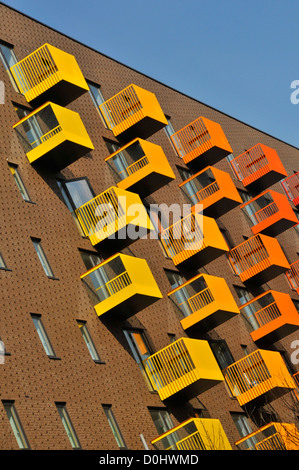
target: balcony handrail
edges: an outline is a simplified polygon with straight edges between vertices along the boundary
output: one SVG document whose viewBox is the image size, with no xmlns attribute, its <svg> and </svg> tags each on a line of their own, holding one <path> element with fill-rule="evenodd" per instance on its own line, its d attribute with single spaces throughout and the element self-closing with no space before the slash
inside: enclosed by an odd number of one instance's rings
<svg viewBox="0 0 299 470">
<path fill-rule="evenodd" d="M 289 176 L 282 181 L 282 185 L 289 200 L 292 201 L 297 198 L 299 197 L 299 172 L 298 172 L 291 175 Z"/>
<path fill-rule="evenodd" d="M 271 203 L 256 212 L 255 215 L 257 219 L 258 223 L 263 221 L 269 217 L 270 217 L 279 211 L 279 209 L 276 203 L 275 202 L 271 202 Z"/>
<path fill-rule="evenodd" d="M 47 79 L 51 81 L 51 86 L 52 86 L 59 82 L 58 69 L 47 45 L 45 44 L 23 59 L 11 67 L 11 71 L 21 93 L 25 94 L 38 85 L 41 93 L 47 90 L 49 86 L 45 87 L 43 85 L 43 81 Z"/>
<path fill-rule="evenodd" d="M 205 447 L 199 431 L 198 430 L 181 440 L 176 443 L 176 448 L 179 450 L 203 450 L 207 449 Z"/>
<path fill-rule="evenodd" d="M 199 202 L 202 201 L 213 194 L 215 194 L 220 189 L 217 181 L 214 181 L 207 186 L 202 189 L 196 193 L 197 197 Z"/>
<path fill-rule="evenodd" d="M 268 168 L 269 162 L 261 146 L 259 144 L 252 148 L 248 150 L 242 154 L 232 159 L 231 162 L 236 174 L 241 181 L 250 176 L 255 174 L 257 179 L 268 171 L 269 167 Z"/>
<path fill-rule="evenodd" d="M 126 168 L 128 175 L 128 176 L 133 174 L 149 164 L 149 160 L 147 156 L 146 155 L 144 156 L 135 162 L 134 162 L 128 166 Z"/>
<path fill-rule="evenodd" d="M 133 83 L 126 88 L 109 99 L 100 105 L 100 109 L 110 129 L 112 129 L 118 125 L 122 124 L 123 120 L 130 120 L 130 126 L 131 126 L 140 120 L 140 113 L 142 114 L 143 105 L 140 101 L 136 92 Z"/>
<path fill-rule="evenodd" d="M 255 444 L 255 446 L 254 446 L 256 450 L 286 450 L 286 447 L 282 439 L 281 435 L 277 432 L 276 433 L 270 436 Z"/>
<path fill-rule="evenodd" d="M 297 260 L 297 261 L 291 264 L 290 265 L 290 270 L 289 270 L 285 273 L 288 280 L 290 284 L 293 289 L 298 289 L 299 287 L 299 260 Z"/>
<path fill-rule="evenodd" d="M 255 329 L 257 329 L 265 325 L 274 320 L 280 316 L 281 316 L 281 313 L 277 305 L 276 301 L 275 301 L 268 305 L 269 306 L 264 307 L 257 311 L 252 313 L 251 315 L 247 315 L 247 314 L 242 312 L 243 309 L 244 311 L 244 306 L 240 309 L 242 313 L 246 320 L 249 320 L 250 325 L 252 326 L 254 322 L 250 322 L 250 318 L 253 317 L 255 321 L 256 321 L 258 325 Z"/>
<path fill-rule="evenodd" d="M 194 213 L 190 213 L 185 217 L 177 221 L 169 227 L 165 229 L 160 231 L 160 238 L 167 254 L 171 257 L 173 257 L 183 252 L 186 248 L 186 246 L 193 250 L 205 248 L 204 235 L 197 221 Z M 184 232 L 183 226 L 186 222 L 189 229 L 189 233 L 193 233 L 194 237 L 190 239 L 186 238 L 186 234 Z"/>
<path fill-rule="evenodd" d="M 171 139 L 173 142 L 180 155 L 186 155 L 192 150 L 196 149 L 200 146 L 204 146 L 203 152 L 204 152 L 211 148 L 211 137 L 209 132 L 202 118 L 198 118 L 198 119 L 189 124 L 171 136 Z"/>
<path fill-rule="evenodd" d="M 228 257 L 235 272 L 239 275 L 248 270 L 249 269 L 256 271 L 257 264 L 259 267 L 259 271 L 267 268 L 270 264 L 269 259 L 269 255 L 259 235 L 258 235 L 250 239 L 246 240 L 239 245 L 231 249 L 229 253 L 228 252 Z"/>
</svg>

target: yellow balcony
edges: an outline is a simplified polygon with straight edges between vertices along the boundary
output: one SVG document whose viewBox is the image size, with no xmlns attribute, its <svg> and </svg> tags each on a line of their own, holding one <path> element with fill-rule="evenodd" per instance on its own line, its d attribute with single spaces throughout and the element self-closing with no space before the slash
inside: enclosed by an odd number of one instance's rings
<svg viewBox="0 0 299 470">
<path fill-rule="evenodd" d="M 10 69 L 19 90 L 30 104 L 34 106 L 38 106 L 46 101 L 50 101 L 65 106 L 89 90 L 88 86 L 74 56 L 55 47 L 46 43 L 12 67 Z"/>
<path fill-rule="evenodd" d="M 229 251 L 228 247 L 223 237 L 215 220 L 192 211 L 191 213 L 179 220 L 169 227 L 161 231 L 160 235 L 162 243 L 167 254 L 172 260 L 174 264 L 183 267 L 200 267 L 212 261 L 224 253 Z"/>
<path fill-rule="evenodd" d="M 187 198 L 193 206 L 192 211 L 196 204 L 203 204 L 203 213 L 208 216 L 215 218 L 217 218 L 223 215 L 242 203 L 242 200 L 229 174 L 223 171 L 213 167 L 209 167 L 191 177 L 179 185 L 179 186 Z"/>
<path fill-rule="evenodd" d="M 123 320 L 129 318 L 158 300 L 163 297 L 145 259 L 135 257 L 118 253 L 83 274 L 81 278 L 85 285 L 98 316 L 110 320 Z"/>
<path fill-rule="evenodd" d="M 210 347 L 208 341 L 188 338 L 181 338 L 158 352 L 152 355 L 144 361 L 144 364 L 147 375 L 153 387 L 158 393 L 161 400 L 173 399 L 188 400 L 209 389 L 215 385 L 223 381 L 223 376 Z"/>
<path fill-rule="evenodd" d="M 230 262 L 236 274 L 238 274 L 242 282 L 263 284 L 269 281 L 290 269 L 290 266 L 286 258 L 278 241 L 274 238 L 261 234 L 255 236 L 250 238 L 234 248 L 230 250 L 229 255 L 228 254 Z"/>
<path fill-rule="evenodd" d="M 200 274 L 171 291 L 168 296 L 174 304 L 179 316 L 182 327 L 190 337 L 196 336 L 200 333 L 214 328 L 225 322 L 239 313 L 239 309 L 226 282 L 223 278 L 204 274 Z"/>
<path fill-rule="evenodd" d="M 249 301 L 240 307 L 240 311 L 250 332 L 252 339 L 257 344 L 266 342 L 273 343 L 282 339 L 295 331 L 299 329 L 299 314 L 291 298 L 288 294 L 276 291 L 270 290 Z"/>
<path fill-rule="evenodd" d="M 78 113 L 53 103 L 46 103 L 19 121 L 13 126 L 30 163 L 44 167 L 54 172 L 60 171 L 89 152 L 94 149 L 93 145 Z"/>
<path fill-rule="evenodd" d="M 172 141 L 178 153 L 183 159 L 184 163 L 197 170 L 202 169 L 210 165 L 213 165 L 232 153 L 233 151 L 222 129 L 221 125 L 204 117 L 200 117 L 195 120 L 171 136 Z"/>
<path fill-rule="evenodd" d="M 107 126 L 113 133 L 117 137 L 124 141 L 128 142 L 137 137 L 146 139 L 168 124 L 167 120 L 155 95 L 155 94 L 138 86 L 131 84 L 114 96 L 100 105 L 100 109 Z"/>
<path fill-rule="evenodd" d="M 126 247 L 138 239 L 148 234 L 153 228 L 150 219 L 144 206 L 138 194 L 127 191 L 117 187 L 112 187 L 107 190 L 75 210 L 75 214 L 82 228 L 84 235 L 88 237 L 93 246 L 101 245 L 102 246 L 106 245 L 118 249 Z"/>
<path fill-rule="evenodd" d="M 296 388 L 295 383 L 290 374 L 280 353 L 276 351 L 258 349 L 252 353 L 239 360 L 228 367 L 223 371 L 224 377 L 232 393 L 237 399 L 241 407 L 242 406 L 249 403 L 265 402 L 273 400 Z"/>
<path fill-rule="evenodd" d="M 299 450 L 299 433 L 295 424 L 289 423 L 272 422 L 253 432 L 235 443 L 239 450 L 260 450 L 264 451 L 271 450 Z"/>
<path fill-rule="evenodd" d="M 161 147 L 148 141 L 137 138 L 132 141 L 128 144 L 115 152 L 105 159 L 119 182 L 117 184 L 120 188 L 138 193 L 141 197 L 145 197 L 151 194 L 175 179 L 175 176 Z"/>
<path fill-rule="evenodd" d="M 232 450 L 231 446 L 224 431 L 220 421 L 216 419 L 190 418 L 179 425 L 173 428 L 151 441 L 151 442 L 155 449 L 163 451 L 161 450 Z"/>
</svg>

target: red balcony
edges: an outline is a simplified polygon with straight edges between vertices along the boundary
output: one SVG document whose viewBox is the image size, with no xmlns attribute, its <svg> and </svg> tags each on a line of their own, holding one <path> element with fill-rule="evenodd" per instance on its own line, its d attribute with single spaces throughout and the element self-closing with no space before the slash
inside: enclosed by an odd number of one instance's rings
<svg viewBox="0 0 299 470">
<path fill-rule="evenodd" d="M 276 239 L 262 234 L 259 234 L 245 241 L 231 250 L 228 255 L 229 259 L 234 270 L 239 276 L 242 282 L 246 283 L 247 282 L 258 284 L 264 284 L 277 276 L 289 270 L 290 266 L 277 240 Z"/>
<path fill-rule="evenodd" d="M 291 298 L 288 294 L 276 291 L 269 290 L 243 305 L 240 309 L 241 314 L 245 321 L 253 340 L 256 344 L 267 343 L 272 343 L 280 340 L 299 329 L 299 315 Z"/>
<path fill-rule="evenodd" d="M 180 184 L 179 186 L 190 202 L 193 206 L 191 210 L 195 210 L 195 204 L 202 204 L 204 214 L 210 217 L 217 218 L 230 211 L 242 202 L 241 198 L 229 174 L 223 171 L 213 167 L 208 167 Z"/>
<path fill-rule="evenodd" d="M 274 237 L 297 224 L 298 220 L 294 212 L 285 195 L 271 190 L 267 190 L 258 196 L 242 205 L 241 208 L 252 226 L 251 229 L 254 234 L 261 233 Z"/>
<path fill-rule="evenodd" d="M 262 144 L 258 144 L 247 151 L 231 160 L 231 164 L 238 178 L 248 190 L 258 191 L 262 191 L 288 175 L 276 151 L 273 149 Z"/>
<path fill-rule="evenodd" d="M 298 172 L 288 177 L 283 181 L 282 180 L 282 185 L 285 191 L 287 196 L 292 203 L 296 206 L 298 206 L 299 204 L 299 172 Z"/>
<path fill-rule="evenodd" d="M 297 260 L 297 261 L 291 264 L 290 265 L 290 269 L 286 272 L 286 276 L 289 282 L 292 289 L 296 290 L 299 295 L 299 260 Z"/>
</svg>

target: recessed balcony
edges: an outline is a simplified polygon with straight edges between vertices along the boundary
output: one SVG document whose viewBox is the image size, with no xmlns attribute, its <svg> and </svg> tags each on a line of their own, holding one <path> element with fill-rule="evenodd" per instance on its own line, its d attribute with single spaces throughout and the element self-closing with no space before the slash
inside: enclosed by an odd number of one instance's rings
<svg viewBox="0 0 299 470">
<path fill-rule="evenodd" d="M 271 344 L 282 339 L 295 331 L 299 329 L 299 314 L 291 298 L 288 294 L 277 291 L 269 290 L 243 305 L 240 309 L 242 315 L 250 332 L 252 338 L 257 344 L 264 343 Z"/>
<path fill-rule="evenodd" d="M 151 441 L 151 442 L 155 449 L 159 451 L 168 450 L 232 450 L 231 446 L 221 424 L 220 420 L 216 419 L 198 418 L 190 418 L 179 425 L 173 428 Z"/>
<path fill-rule="evenodd" d="M 168 293 L 168 296 L 173 303 L 179 316 L 182 327 L 190 337 L 196 337 L 198 333 L 212 329 L 227 321 L 239 313 L 239 309 L 226 282 L 223 278 L 204 274 L 200 274 Z"/>
<path fill-rule="evenodd" d="M 94 147 L 84 126 L 79 114 L 73 111 L 53 103 L 46 103 L 19 121 L 13 126 L 30 164 L 49 169 L 54 172 L 58 172 L 93 150 Z"/>
<path fill-rule="evenodd" d="M 242 200 L 229 174 L 223 171 L 213 167 L 209 167 L 191 177 L 179 185 L 188 200 L 192 205 L 192 210 L 196 210 L 195 208 L 196 204 L 202 204 L 204 214 L 210 217 L 217 218 L 223 215 L 242 203 Z"/>
<path fill-rule="evenodd" d="M 297 172 L 292 175 L 286 178 L 286 179 L 282 181 L 282 185 L 285 191 L 287 196 L 292 203 L 296 206 L 298 206 L 299 204 L 299 172 Z"/>
<path fill-rule="evenodd" d="M 244 153 L 231 160 L 231 164 L 238 178 L 248 190 L 260 192 L 275 184 L 283 178 L 287 176 L 287 173 L 276 151 L 269 147 L 259 143 Z"/>
<path fill-rule="evenodd" d="M 276 239 L 262 234 L 258 234 L 248 239 L 229 251 L 228 257 L 234 271 L 240 278 L 242 282 L 247 283 L 263 284 L 273 279 L 279 275 L 286 272 L 290 267 L 281 247 Z"/>
<path fill-rule="evenodd" d="M 138 193 L 141 197 L 145 197 L 153 193 L 173 180 L 175 176 L 167 159 L 163 150 L 160 146 L 138 138 L 132 141 L 128 144 L 115 152 L 105 159 L 112 171 L 118 181 L 117 186 L 123 189 Z"/>
<path fill-rule="evenodd" d="M 100 110 L 108 128 L 113 132 L 114 136 L 126 142 L 128 142 L 138 137 L 146 139 L 164 127 L 168 124 L 167 120 L 155 95 L 155 94 L 138 86 L 131 84 L 111 98 L 100 105 Z"/>
<path fill-rule="evenodd" d="M 239 360 L 226 368 L 223 372 L 224 377 L 232 395 L 236 397 L 241 406 L 251 403 L 265 403 L 276 399 L 296 388 L 295 383 L 288 370 L 280 353 L 276 351 L 259 349 Z"/>
<path fill-rule="evenodd" d="M 106 246 L 117 250 L 128 246 L 136 240 L 145 236 L 154 229 L 146 210 L 138 194 L 121 189 L 113 186 L 75 210 L 75 214 L 79 222 L 85 236 L 89 238 L 93 246 Z"/>
<path fill-rule="evenodd" d="M 241 208 L 251 225 L 251 229 L 254 234 L 261 233 L 274 237 L 297 224 L 298 220 L 294 212 L 285 195 L 271 190 L 265 190 L 263 193 L 242 205 Z"/>
<path fill-rule="evenodd" d="M 192 212 L 176 222 L 166 229 L 162 230 L 160 234 L 161 240 L 166 253 L 172 260 L 174 264 L 184 268 L 192 268 L 200 267 L 211 262 L 223 254 L 229 251 L 228 247 L 215 220 L 211 218 L 195 212 Z"/>
<path fill-rule="evenodd" d="M 88 86 L 74 56 L 55 47 L 46 43 L 12 67 L 10 70 L 18 87 L 20 92 L 32 106 L 38 106 L 48 101 L 65 106 L 70 103 L 89 90 Z"/>
<path fill-rule="evenodd" d="M 154 389 L 158 392 L 159 396 L 162 401 L 170 399 L 188 400 L 209 389 L 215 385 L 223 381 L 223 376 L 210 347 L 208 341 L 188 338 L 180 338 L 145 360 L 144 364 L 147 375 Z"/>
<path fill-rule="evenodd" d="M 160 290 L 145 259 L 135 257 L 118 253 L 83 274 L 81 278 L 85 285 L 96 312 L 99 317 L 114 321 L 127 319 L 154 303 L 162 297 Z"/>
<path fill-rule="evenodd" d="M 232 149 L 222 129 L 221 125 L 204 117 L 200 117 L 195 120 L 171 136 L 171 140 L 179 155 L 179 156 L 183 158 L 184 163 L 195 169 L 199 170 L 211 165 L 213 165 L 232 153 Z"/>
<path fill-rule="evenodd" d="M 273 451 L 278 450 L 299 450 L 299 432 L 295 424 L 289 423 L 272 422 L 253 432 L 235 443 L 239 450 L 260 450 L 265 451 L 269 450 Z"/>
</svg>

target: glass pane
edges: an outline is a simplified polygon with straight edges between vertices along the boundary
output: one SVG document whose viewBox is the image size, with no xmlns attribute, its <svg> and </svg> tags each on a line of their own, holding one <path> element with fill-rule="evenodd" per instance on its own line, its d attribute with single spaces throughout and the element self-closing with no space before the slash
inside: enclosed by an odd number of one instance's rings
<svg viewBox="0 0 299 470">
<path fill-rule="evenodd" d="M 24 449 L 29 447 L 25 437 L 21 428 L 21 426 L 16 414 L 13 403 L 4 403 L 4 407 L 6 411 L 11 427 L 16 439 L 18 444 L 21 449 Z"/>
<path fill-rule="evenodd" d="M 101 92 L 100 87 L 89 83 L 90 93 L 96 105 L 99 106 L 104 102 L 104 99 Z"/>
<path fill-rule="evenodd" d="M 9 167 L 10 169 L 16 184 L 22 196 L 25 201 L 30 201 L 30 198 L 24 185 L 18 171 L 17 167 L 13 165 L 9 165 Z"/>
<path fill-rule="evenodd" d="M 79 448 L 80 446 L 71 423 L 69 417 L 65 408 L 63 405 L 56 405 L 60 416 L 64 427 L 69 439 L 71 444 L 73 448 Z"/>
<path fill-rule="evenodd" d="M 36 329 L 39 337 L 47 355 L 50 356 L 54 356 L 54 352 L 51 346 L 46 333 L 43 326 L 40 318 L 32 315 L 32 319 Z"/>
<path fill-rule="evenodd" d="M 37 254 L 40 261 L 47 276 L 52 277 L 53 277 L 53 273 L 47 261 L 44 253 L 41 246 L 39 241 L 33 240 L 32 240 Z"/>
<path fill-rule="evenodd" d="M 86 179 L 81 179 L 77 180 L 71 181 L 66 181 L 64 184 L 68 191 L 74 206 L 76 209 L 78 208 L 89 201 L 94 198 L 94 196 Z"/>
<path fill-rule="evenodd" d="M 3 44 L 0 44 L 0 55 L 5 66 L 6 70 L 16 64 L 17 62 L 15 55 L 12 48 Z"/>
<path fill-rule="evenodd" d="M 125 448 L 126 446 L 122 437 L 119 429 L 111 409 L 110 407 L 104 407 L 104 410 L 109 424 L 117 443 L 120 448 Z"/>
<path fill-rule="evenodd" d="M 87 347 L 93 360 L 100 360 L 94 345 L 91 338 L 88 330 L 86 326 L 83 322 L 78 322 L 78 325 L 83 337 Z"/>
<path fill-rule="evenodd" d="M 102 260 L 97 254 L 93 253 L 89 253 L 81 251 L 80 253 L 83 261 L 85 265 L 87 270 L 91 269 L 92 267 L 96 266 L 101 263 Z"/>
</svg>

